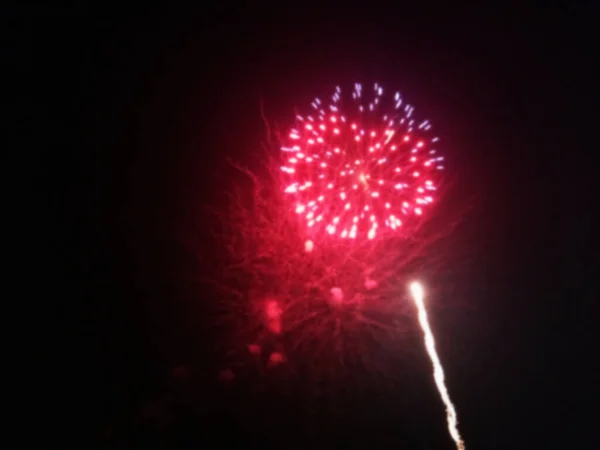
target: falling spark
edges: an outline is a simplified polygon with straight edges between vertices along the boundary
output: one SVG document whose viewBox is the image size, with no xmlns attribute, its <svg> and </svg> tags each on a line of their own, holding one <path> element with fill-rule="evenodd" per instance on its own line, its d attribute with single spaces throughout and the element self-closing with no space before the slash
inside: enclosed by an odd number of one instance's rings
<svg viewBox="0 0 600 450">
<path fill-rule="evenodd" d="M 419 321 L 425 337 L 426 348 L 433 365 L 434 371 L 434 377 L 437 388 L 446 407 L 448 427 L 449 432 L 452 438 L 455 442 L 458 450 L 464 450 L 465 446 L 457 427 L 457 416 L 455 408 L 451 401 L 444 379 L 445 379 L 443 369 L 436 351 L 434 338 L 430 327 L 424 302 L 424 294 L 422 285 L 417 282 L 413 282 L 410 286 L 411 293 L 418 310 Z"/>
</svg>

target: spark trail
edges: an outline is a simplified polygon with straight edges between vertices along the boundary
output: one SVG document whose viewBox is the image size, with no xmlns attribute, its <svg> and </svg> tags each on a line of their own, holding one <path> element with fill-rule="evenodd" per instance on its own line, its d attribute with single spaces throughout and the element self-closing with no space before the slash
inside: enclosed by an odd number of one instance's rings
<svg viewBox="0 0 600 450">
<path fill-rule="evenodd" d="M 419 321 L 424 334 L 426 347 L 428 353 L 433 365 L 434 371 L 434 377 L 437 388 L 446 407 L 448 427 L 449 432 L 456 445 L 458 450 L 465 450 L 465 446 L 457 427 L 458 420 L 455 408 L 451 401 L 445 382 L 445 378 L 442 366 L 436 351 L 434 338 L 430 327 L 424 302 L 424 294 L 422 285 L 417 282 L 413 282 L 410 286 L 411 293 L 418 310 Z"/>
</svg>

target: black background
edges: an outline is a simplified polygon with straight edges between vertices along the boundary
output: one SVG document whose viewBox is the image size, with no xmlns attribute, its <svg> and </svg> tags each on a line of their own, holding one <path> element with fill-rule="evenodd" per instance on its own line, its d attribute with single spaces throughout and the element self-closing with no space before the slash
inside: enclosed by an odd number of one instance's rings
<svg viewBox="0 0 600 450">
<path fill-rule="evenodd" d="M 452 448 L 426 358 L 416 361 L 405 392 L 396 392 L 398 409 L 363 401 L 344 417 L 321 417 L 310 438 L 304 436 L 308 425 L 293 414 L 299 407 L 289 400 L 274 414 L 274 396 L 251 400 L 218 386 L 211 331 L 210 302 L 214 293 L 191 281 L 198 267 L 187 237 L 191 228 L 203 242 L 211 225 L 203 221 L 202 207 L 217 202 L 230 181 L 225 171 L 225 154 L 250 161 L 265 135 L 259 103 L 269 119 L 285 126 L 292 112 L 338 84 L 373 80 L 400 91 L 439 128 L 448 158 L 458 166 L 467 193 L 476 193 L 477 202 L 458 228 L 446 272 L 429 276 L 439 293 L 432 320 L 468 449 L 597 448 L 598 366 L 595 333 L 599 269 L 596 232 L 597 108 L 597 10 L 588 6 L 564 6 L 461 9 L 431 5 L 418 12 L 407 7 L 282 5 L 242 6 L 225 3 L 189 10 L 140 6 L 134 11 L 92 7 L 34 8 L 7 17 L 9 66 L 23 82 L 13 85 L 15 130 L 19 133 L 18 170 L 36 188 L 33 197 L 16 203 L 33 218 L 25 229 L 38 257 L 26 256 L 26 306 L 40 305 L 41 328 L 21 326 L 33 340 L 33 354 L 45 361 L 34 371 L 36 399 L 19 402 L 30 429 L 49 424 L 48 444 L 77 440 L 84 447 L 145 447 L 362 448 Z M 149 407 L 172 418 L 164 432 L 151 425 Z M 253 423 L 239 419 L 241 410 L 253 410 Z"/>
</svg>

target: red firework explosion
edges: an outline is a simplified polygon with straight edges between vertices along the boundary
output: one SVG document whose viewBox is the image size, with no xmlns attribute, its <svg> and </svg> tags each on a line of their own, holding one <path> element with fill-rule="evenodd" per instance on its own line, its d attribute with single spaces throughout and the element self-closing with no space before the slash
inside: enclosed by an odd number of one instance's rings
<svg viewBox="0 0 600 450">
<path fill-rule="evenodd" d="M 412 326 L 407 317 L 414 312 L 398 295 L 398 287 L 427 249 L 450 229 L 420 228 L 429 218 L 430 206 L 438 201 L 444 159 L 436 153 L 438 138 L 432 135 L 429 120 L 415 122 L 412 106 L 403 103 L 398 93 L 385 97 L 381 86 L 374 84 L 374 95 L 364 105 L 362 87 L 356 83 L 350 101 L 343 101 L 341 89 L 337 88 L 328 107 L 317 98 L 313 103 L 314 115 L 297 116 L 298 124 L 281 139 L 276 133 L 284 161 L 267 153 L 258 172 L 232 163 L 250 184 L 235 186 L 230 198 L 230 210 L 223 215 L 223 236 L 228 263 L 217 280 L 225 293 L 223 313 L 236 351 L 226 357 L 241 360 L 248 356 L 264 367 L 287 366 L 311 379 L 337 377 L 348 367 L 357 364 L 370 371 L 385 371 L 389 359 L 400 358 L 401 348 L 394 347 L 393 355 L 378 350 L 399 341 L 398 336 Z M 267 123 L 267 150 L 272 151 L 271 131 Z"/>
<path fill-rule="evenodd" d="M 431 134 L 431 125 L 427 119 L 419 122 L 413 117 L 414 107 L 404 103 L 399 93 L 389 97 L 383 96 L 383 88 L 375 82 L 372 96 L 365 98 L 361 84 L 355 83 L 351 101 L 343 101 L 341 88 L 337 87 L 327 106 L 317 97 L 312 104 L 314 114 L 297 117 L 297 126 L 291 130 L 281 148 L 285 164 L 280 168 L 285 175 L 284 191 L 292 197 L 294 210 L 302 219 L 309 237 L 314 237 L 323 234 L 346 239 L 373 239 L 384 231 L 395 232 L 401 229 L 409 235 L 435 198 L 435 193 L 439 183 L 439 171 L 443 169 L 443 157 L 438 155 L 435 146 L 439 139 Z"/>
</svg>

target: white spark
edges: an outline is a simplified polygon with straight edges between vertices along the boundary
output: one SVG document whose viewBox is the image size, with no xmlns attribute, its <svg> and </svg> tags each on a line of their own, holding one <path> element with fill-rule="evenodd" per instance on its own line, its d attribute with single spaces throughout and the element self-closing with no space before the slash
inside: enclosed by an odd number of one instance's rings
<svg viewBox="0 0 600 450">
<path fill-rule="evenodd" d="M 458 421 L 456 411 L 450 399 L 448 391 L 445 382 L 445 378 L 442 366 L 436 351 L 434 338 L 430 327 L 424 302 L 424 293 L 422 285 L 417 282 L 413 282 L 410 286 L 411 293 L 418 310 L 419 321 L 424 334 L 426 347 L 428 353 L 433 365 L 434 371 L 434 377 L 437 388 L 446 407 L 448 427 L 449 432 L 452 438 L 455 442 L 458 450 L 465 450 L 464 443 L 459 433 L 457 426 Z"/>
</svg>

